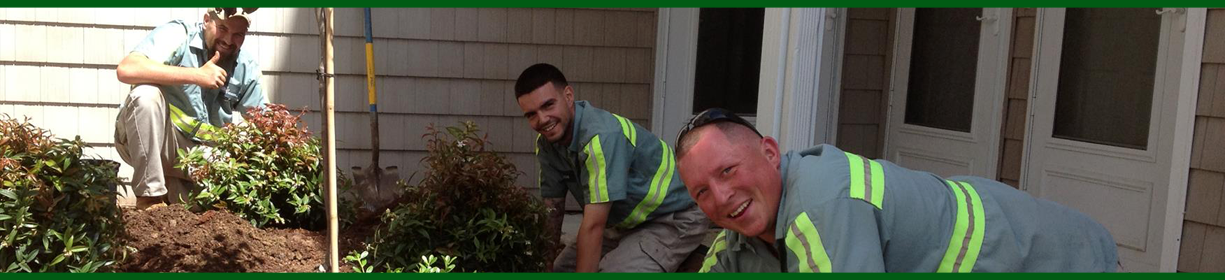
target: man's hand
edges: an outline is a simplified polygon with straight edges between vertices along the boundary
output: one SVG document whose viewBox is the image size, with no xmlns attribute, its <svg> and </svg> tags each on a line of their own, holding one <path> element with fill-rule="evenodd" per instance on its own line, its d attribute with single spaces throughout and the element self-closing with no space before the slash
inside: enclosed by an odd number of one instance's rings
<svg viewBox="0 0 1225 280">
<path fill-rule="evenodd" d="M 584 207 L 583 218 L 579 230 L 576 244 L 577 248 L 576 267 L 576 272 L 598 272 L 599 264 L 602 254 L 603 231 L 611 208 L 611 203 L 594 203 L 588 204 Z"/>
<path fill-rule="evenodd" d="M 159 61 L 155 61 L 138 52 L 132 52 L 123 59 L 117 67 L 117 77 L 121 82 L 132 85 L 143 84 L 173 85 L 194 84 L 204 88 L 213 89 L 219 88 L 225 84 L 227 72 L 216 65 L 220 57 L 219 52 L 214 55 L 209 61 L 199 68 L 194 68 L 166 65 Z"/>
<path fill-rule="evenodd" d="M 199 68 L 199 81 L 195 83 L 203 88 L 212 89 L 216 89 L 222 87 L 226 83 L 227 72 L 216 64 L 221 56 L 218 50 L 212 57 L 212 58 Z"/>
</svg>

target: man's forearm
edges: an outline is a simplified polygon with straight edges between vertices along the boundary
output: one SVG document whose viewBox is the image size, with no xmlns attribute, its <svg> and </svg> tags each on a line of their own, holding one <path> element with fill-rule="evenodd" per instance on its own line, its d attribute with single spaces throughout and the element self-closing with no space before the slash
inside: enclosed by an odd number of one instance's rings
<svg viewBox="0 0 1225 280">
<path fill-rule="evenodd" d="M 157 62 L 137 53 L 133 53 L 124 58 L 117 67 L 117 77 L 121 82 L 134 85 L 139 84 L 196 84 L 199 76 L 197 69 L 166 65 Z"/>
<path fill-rule="evenodd" d="M 609 212 L 611 208 L 611 204 L 607 203 L 594 203 L 584 206 L 583 219 L 579 228 L 576 245 L 576 272 L 598 272 L 600 260 L 602 256 L 603 240 L 603 232 Z"/>
<path fill-rule="evenodd" d="M 603 229 L 582 228 L 578 234 L 577 238 L 576 259 L 576 272 L 598 272 L 599 264 L 601 257 L 603 234 Z"/>
</svg>

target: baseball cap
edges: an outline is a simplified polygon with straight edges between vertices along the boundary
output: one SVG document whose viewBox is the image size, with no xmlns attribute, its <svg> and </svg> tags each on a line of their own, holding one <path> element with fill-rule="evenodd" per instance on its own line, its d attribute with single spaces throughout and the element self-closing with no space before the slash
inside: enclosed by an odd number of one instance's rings
<svg viewBox="0 0 1225 280">
<path fill-rule="evenodd" d="M 209 9 L 209 14 L 216 17 L 221 20 L 225 20 L 231 17 L 238 17 L 246 20 L 248 24 L 251 22 L 249 15 L 259 8 L 240 8 L 230 7 L 226 8 L 220 7 Z"/>
</svg>

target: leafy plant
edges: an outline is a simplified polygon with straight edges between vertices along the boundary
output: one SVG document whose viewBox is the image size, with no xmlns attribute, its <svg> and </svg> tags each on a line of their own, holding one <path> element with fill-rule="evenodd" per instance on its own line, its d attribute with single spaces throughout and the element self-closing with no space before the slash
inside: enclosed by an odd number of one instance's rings
<svg viewBox="0 0 1225 280">
<path fill-rule="evenodd" d="M 434 265 L 438 260 L 437 256 L 431 255 L 421 256 L 421 261 L 417 264 L 416 273 L 450 273 L 455 267 L 454 263 L 457 258 L 445 255 L 442 257 L 443 263 L 439 266 Z M 373 273 L 374 266 L 368 264 L 369 251 L 352 251 L 349 255 L 344 258 L 345 263 L 349 263 L 354 271 L 358 273 Z M 403 272 L 404 268 L 396 268 L 386 267 L 386 272 L 395 273 L 399 273 Z"/>
<path fill-rule="evenodd" d="M 56 271 L 88 272 L 111 269 L 125 254 L 120 238 L 123 226 L 122 216 L 116 202 L 116 192 L 112 189 L 120 182 L 116 177 L 118 164 L 111 161 L 83 159 L 84 142 L 78 137 L 73 140 L 54 139 L 49 131 L 38 128 L 28 123 L 28 119 L 19 122 L 3 114 L 0 118 L 0 207 L 0 272 L 43 272 Z"/>
<path fill-rule="evenodd" d="M 405 187 L 400 206 L 383 214 L 383 224 L 368 245 L 372 266 L 391 268 L 411 268 L 424 261 L 411 257 L 438 254 L 457 257 L 456 267 L 462 271 L 543 271 L 548 261 L 544 255 L 556 246 L 545 236 L 546 209 L 543 204 L 514 183 L 520 172 L 503 156 L 486 150 L 487 139 L 477 136 L 479 130 L 473 122 L 462 122 L 460 126 L 438 130 L 431 124 L 423 138 L 427 139 L 428 155 L 421 160 L 429 167 L 419 185 Z"/>
<path fill-rule="evenodd" d="M 368 265 L 368 251 L 356 252 L 358 251 L 354 251 L 344 258 L 344 262 L 351 264 L 354 271 L 360 273 L 369 273 L 373 272 L 373 266 Z"/>
<path fill-rule="evenodd" d="M 212 146 L 201 145 L 179 153 L 181 159 L 178 167 L 183 168 L 200 188 L 185 203 L 187 207 L 198 210 L 225 209 L 259 227 L 272 226 L 317 229 L 326 228 L 326 216 L 319 139 L 312 136 L 301 122 L 301 114 L 293 115 L 282 104 L 268 104 L 264 109 L 254 108 L 247 112 L 245 122 L 227 125 L 216 133 Z M 355 216 L 356 207 L 352 201 L 341 200 L 339 209 L 346 210 L 341 217 Z M 342 189 L 352 185 L 347 178 L 339 177 L 338 182 Z"/>
<path fill-rule="evenodd" d="M 455 267 L 454 261 L 457 259 L 451 256 L 444 255 L 442 259 L 444 263 L 440 266 L 434 266 L 434 264 L 439 259 L 432 255 L 422 256 L 417 268 L 417 273 L 450 273 Z"/>
</svg>

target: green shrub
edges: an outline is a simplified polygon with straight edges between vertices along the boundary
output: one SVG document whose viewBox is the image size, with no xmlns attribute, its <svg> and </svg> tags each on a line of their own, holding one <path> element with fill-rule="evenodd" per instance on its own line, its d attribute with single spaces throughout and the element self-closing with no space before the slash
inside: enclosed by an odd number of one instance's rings
<svg viewBox="0 0 1225 280">
<path fill-rule="evenodd" d="M 0 188 L 0 271 L 8 272 L 63 271 L 86 272 L 110 269 L 125 254 L 119 238 L 123 225 L 120 211 L 116 203 L 117 164 L 109 161 L 82 159 L 84 143 L 78 136 L 75 140 L 53 139 L 51 134 L 24 121 L 19 122 L 4 115 L 0 118 Z"/>
<path fill-rule="evenodd" d="M 253 108 L 247 112 L 245 122 L 228 125 L 219 130 L 211 146 L 201 145 L 185 151 L 179 150 L 181 160 L 178 167 L 185 170 L 198 187 L 185 206 L 196 210 L 225 209 L 261 228 L 267 226 L 302 228 L 315 230 L 326 228 L 326 210 L 321 169 L 320 139 L 313 137 L 301 122 L 300 115 L 292 115 L 283 105 L 269 104 L 263 109 Z M 351 217 L 356 209 L 351 201 L 342 200 L 338 206 L 342 210 L 341 217 Z M 351 183 L 344 176 L 337 178 L 342 190 Z"/>
<path fill-rule="evenodd" d="M 546 209 L 542 203 L 514 184 L 520 173 L 504 156 L 486 150 L 486 139 L 477 136 L 478 128 L 472 122 L 463 122 L 461 126 L 446 128 L 444 133 L 431 125 L 426 133 L 428 154 L 423 160 L 428 169 L 418 186 L 406 186 L 400 205 L 384 214 L 382 227 L 378 230 L 367 248 L 371 255 L 371 267 L 401 269 L 417 267 L 420 261 L 417 256 L 437 254 L 455 256 L 458 260 L 455 264 L 460 271 L 485 271 L 500 272 L 523 271 L 542 271 L 549 262 L 545 256 L 555 246 L 545 237 Z"/>
<path fill-rule="evenodd" d="M 450 273 L 455 267 L 454 263 L 457 258 L 445 255 L 440 259 L 444 262 L 435 266 L 439 259 L 433 255 L 421 256 L 420 262 L 418 262 L 415 272 L 420 273 Z M 360 252 L 354 251 L 344 258 L 344 262 L 351 265 L 354 272 L 361 273 L 373 273 L 374 267 L 368 264 L 369 256 L 369 251 L 364 251 Z M 396 268 L 386 267 L 385 272 L 394 273 L 402 273 L 405 268 Z"/>
</svg>

